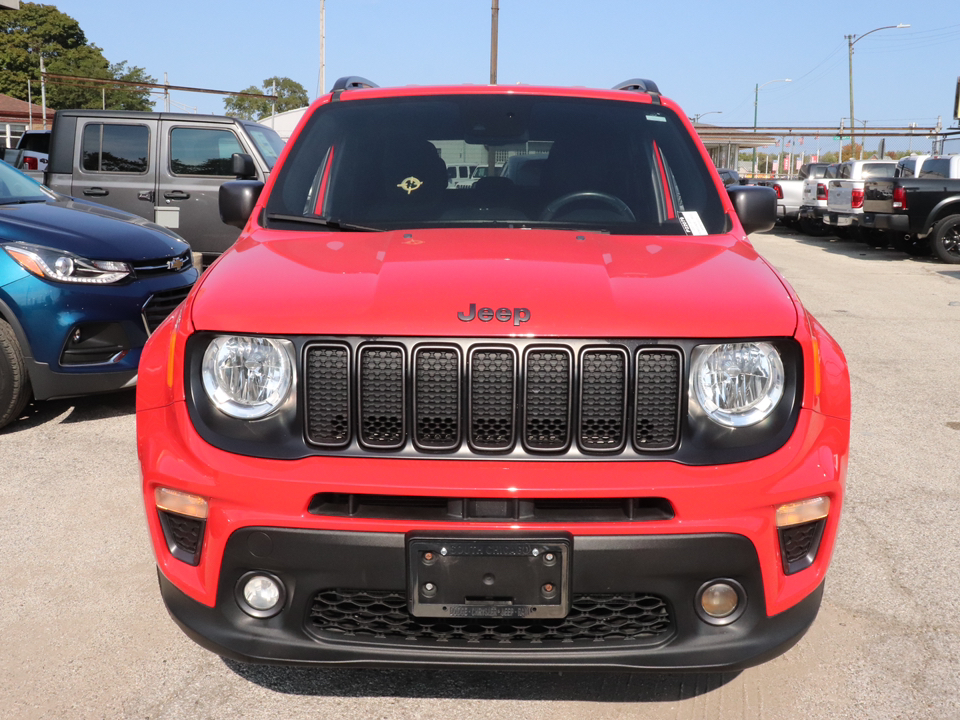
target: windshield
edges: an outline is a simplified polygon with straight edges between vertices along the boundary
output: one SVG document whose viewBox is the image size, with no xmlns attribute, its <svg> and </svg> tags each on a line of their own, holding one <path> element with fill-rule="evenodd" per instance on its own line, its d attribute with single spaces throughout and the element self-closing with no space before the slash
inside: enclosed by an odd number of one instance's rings
<svg viewBox="0 0 960 720">
<path fill-rule="evenodd" d="M 284 147 L 284 142 L 277 133 L 273 130 L 264 126 L 252 124 L 245 125 L 247 131 L 267 165 L 272 170 Z"/>
<path fill-rule="evenodd" d="M 38 183 L 15 169 L 5 162 L 0 161 L 0 205 L 33 202 L 45 202 L 55 197 Z"/>
<path fill-rule="evenodd" d="M 304 218 L 319 218 L 380 229 L 415 227 L 548 226 L 634 234 L 712 234 L 724 232 L 725 218 L 717 188 L 693 139 L 671 109 L 643 103 L 539 96 L 474 94 L 339 102 L 322 107 L 309 120 L 284 163 L 267 204 L 267 222 L 275 227 Z M 469 181 L 459 181 L 459 168 L 477 166 Z"/>
</svg>

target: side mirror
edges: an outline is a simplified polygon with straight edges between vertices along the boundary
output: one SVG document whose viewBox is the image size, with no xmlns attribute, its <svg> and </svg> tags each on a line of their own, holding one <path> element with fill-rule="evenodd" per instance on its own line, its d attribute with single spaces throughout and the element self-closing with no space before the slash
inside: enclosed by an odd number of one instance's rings
<svg viewBox="0 0 960 720">
<path fill-rule="evenodd" d="M 243 153 L 233 153 L 231 157 L 231 172 L 238 180 L 247 179 L 256 179 L 257 175 L 256 168 L 253 158 L 249 154 Z"/>
<path fill-rule="evenodd" d="M 777 217 L 777 196 L 775 190 L 771 187 L 752 185 L 746 186 L 732 186 L 728 188 L 728 194 L 745 233 L 749 235 L 754 232 L 770 230 L 775 225 Z"/>
<path fill-rule="evenodd" d="M 240 228 L 244 227 L 249 219 L 264 187 L 264 183 L 257 180 L 237 180 L 223 183 L 219 189 L 219 210 L 221 219 L 225 224 Z M 234 160 L 239 154 L 234 154 Z"/>
</svg>

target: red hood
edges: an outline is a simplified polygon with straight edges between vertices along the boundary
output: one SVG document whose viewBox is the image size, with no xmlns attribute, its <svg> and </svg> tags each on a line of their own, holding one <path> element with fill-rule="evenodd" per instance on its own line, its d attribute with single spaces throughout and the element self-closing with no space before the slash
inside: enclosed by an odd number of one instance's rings
<svg viewBox="0 0 960 720">
<path fill-rule="evenodd" d="M 581 337 L 748 337 L 793 335 L 797 322 L 797 309 L 783 284 L 749 244 L 722 237 L 633 237 L 552 230 L 446 229 L 386 232 L 284 233 L 260 229 L 254 238 L 242 239 L 219 260 L 215 270 L 202 279 L 193 309 L 193 324 L 199 330 L 263 333 L 380 336 L 488 336 L 521 335 Z M 457 315 L 471 316 L 471 303 L 478 310 L 507 308 L 511 319 L 463 322 Z"/>
</svg>

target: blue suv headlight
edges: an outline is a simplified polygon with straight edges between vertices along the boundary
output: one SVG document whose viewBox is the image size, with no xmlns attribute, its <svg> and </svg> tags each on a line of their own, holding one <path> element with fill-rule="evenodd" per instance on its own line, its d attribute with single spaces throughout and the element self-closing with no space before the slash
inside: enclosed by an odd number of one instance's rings
<svg viewBox="0 0 960 720">
<path fill-rule="evenodd" d="M 101 285 L 118 283 L 130 277 L 133 273 L 133 269 L 128 263 L 119 261 L 91 260 L 65 251 L 24 243 L 9 243 L 1 247 L 20 265 L 29 272 L 39 277 L 59 282 L 93 284 Z"/>
</svg>

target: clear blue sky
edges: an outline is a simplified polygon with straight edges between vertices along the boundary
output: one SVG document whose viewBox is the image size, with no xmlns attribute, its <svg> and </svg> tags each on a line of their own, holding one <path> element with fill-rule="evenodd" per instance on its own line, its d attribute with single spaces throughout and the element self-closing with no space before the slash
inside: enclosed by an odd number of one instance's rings
<svg viewBox="0 0 960 720">
<path fill-rule="evenodd" d="M 637 0 L 499 0 L 499 82 L 606 87 L 633 77 L 651 78 L 690 115 L 705 114 L 703 121 L 721 125 L 753 125 L 755 85 L 790 77 L 794 82 L 769 84 L 759 92 L 759 125 L 802 124 L 837 126 L 849 113 L 847 34 L 863 36 L 876 27 L 905 23 L 911 28 L 877 31 L 854 45 L 855 116 L 872 126 L 918 124 L 931 127 L 941 115 L 945 128 L 958 125 L 952 117 L 957 77 L 960 73 L 960 4 L 955 0 L 934 3 L 848 0 L 830 3 L 780 3 L 769 0 L 641 2 Z M 60 10 L 78 20 L 89 41 L 101 47 L 109 62 L 125 61 L 175 85 L 238 91 L 274 75 L 292 77 L 316 97 L 319 74 L 320 0 L 232 0 L 167 0 L 157 3 L 132 3 L 128 0 L 51 0 Z M 485 83 L 489 81 L 491 0 L 326 0 L 326 90 L 341 75 L 362 75 L 383 86 L 448 83 Z M 220 96 L 178 92 L 172 98 L 201 112 L 223 113 Z"/>
</svg>

